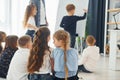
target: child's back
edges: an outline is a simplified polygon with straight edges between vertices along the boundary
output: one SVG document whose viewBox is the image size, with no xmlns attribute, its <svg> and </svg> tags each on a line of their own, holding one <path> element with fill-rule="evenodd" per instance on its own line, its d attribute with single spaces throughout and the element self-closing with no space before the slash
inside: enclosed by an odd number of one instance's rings
<svg viewBox="0 0 120 80">
<path fill-rule="evenodd" d="M 65 74 L 64 67 L 64 50 L 60 48 L 57 48 L 53 50 L 53 52 L 52 56 L 54 60 L 54 69 L 56 73 L 55 74 L 56 77 L 64 78 Z M 67 49 L 67 61 L 68 73 L 68 77 L 75 76 L 77 71 L 78 65 L 78 55 L 76 50 L 72 48 L 71 47 L 68 51 Z"/>
<path fill-rule="evenodd" d="M 70 33 L 71 41 L 71 46 L 73 49 L 75 44 L 76 30 L 76 25 L 77 21 L 82 20 L 86 18 L 86 12 L 88 11 L 84 10 L 85 12 L 83 16 L 78 16 L 74 15 L 75 11 L 75 6 L 72 4 L 68 4 L 66 7 L 67 13 L 68 11 L 68 16 L 64 16 L 61 22 L 60 27 L 64 28 L 64 30 L 68 31 Z"/>
<path fill-rule="evenodd" d="M 30 79 L 28 80 L 51 80 L 51 76 L 50 75 L 51 71 L 50 60 L 50 53 L 51 55 L 50 46 L 49 48 L 48 43 L 50 39 L 50 30 L 46 27 L 40 27 L 36 33 L 34 38 L 32 48 L 30 52 L 30 57 L 29 55 L 27 69 L 30 74 L 28 78 Z"/>
<path fill-rule="evenodd" d="M 15 55 L 14 55 L 10 64 L 10 65 L 7 76 L 7 80 L 27 80 L 27 73 L 28 75 L 27 69 L 27 65 L 30 52 L 30 50 L 29 50 L 31 47 L 31 38 L 28 36 L 21 36 L 23 37 L 19 38 L 18 43 L 20 47 L 15 53 Z"/>
<path fill-rule="evenodd" d="M 56 49 L 54 49 L 52 53 L 52 57 L 54 61 L 54 63 L 55 77 L 56 77 L 55 80 L 78 80 L 78 77 L 76 75 L 78 67 L 78 58 L 77 51 L 75 49 L 71 48 L 70 47 L 70 37 L 68 32 L 63 30 L 59 30 L 55 32 L 54 37 L 54 43 L 56 47 Z"/>
<path fill-rule="evenodd" d="M 64 30 L 68 31 L 70 34 L 71 35 L 75 35 L 76 33 L 76 24 L 78 20 L 80 20 L 85 19 L 86 15 L 86 14 L 85 12 L 84 16 L 78 16 L 74 15 L 70 16 L 64 16 L 60 25 L 60 26 L 64 28 Z"/>
<path fill-rule="evenodd" d="M 25 79 L 25 75 L 27 79 L 27 73 L 28 75 L 27 70 L 27 64 L 29 56 L 29 51 L 30 53 L 29 49 L 25 48 L 27 49 L 22 48 L 18 50 L 17 50 L 11 62 L 8 73 L 7 78 L 7 80 L 25 80 L 24 77 Z"/>
<path fill-rule="evenodd" d="M 89 73 L 90 72 L 94 72 L 96 69 L 97 63 L 100 57 L 99 51 L 99 47 L 95 46 L 95 43 L 96 41 L 94 37 L 89 35 L 90 36 L 87 36 L 86 42 L 88 46 L 88 47 L 84 49 L 82 55 L 81 60 L 79 64 L 79 71 L 88 72 Z"/>
<path fill-rule="evenodd" d="M 90 70 L 90 71 L 95 71 L 96 67 L 98 61 L 100 56 L 100 54 L 99 54 L 99 47 L 96 46 L 89 46 L 86 49 L 85 48 L 82 55 L 81 63 L 83 63 L 85 67 L 87 70 Z M 85 58 L 86 58 L 86 61 L 85 61 Z M 82 61 L 83 61 L 83 62 Z M 85 62 L 84 61 L 85 61 Z"/>
</svg>

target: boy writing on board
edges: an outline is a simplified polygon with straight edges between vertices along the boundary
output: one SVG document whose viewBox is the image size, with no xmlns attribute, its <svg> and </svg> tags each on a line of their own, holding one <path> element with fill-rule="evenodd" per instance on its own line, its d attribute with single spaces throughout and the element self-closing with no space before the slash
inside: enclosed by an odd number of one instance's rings
<svg viewBox="0 0 120 80">
<path fill-rule="evenodd" d="M 68 15 L 63 17 L 61 22 L 60 27 L 64 28 L 64 30 L 68 31 L 70 34 L 71 39 L 71 43 L 70 44 L 73 49 L 75 44 L 76 30 L 76 25 L 77 21 L 85 19 L 86 17 L 87 10 L 83 9 L 84 11 L 84 15 L 82 16 L 78 16 L 74 15 L 75 11 L 75 6 L 73 4 L 69 4 L 66 6 L 66 10 L 68 14 Z"/>
</svg>

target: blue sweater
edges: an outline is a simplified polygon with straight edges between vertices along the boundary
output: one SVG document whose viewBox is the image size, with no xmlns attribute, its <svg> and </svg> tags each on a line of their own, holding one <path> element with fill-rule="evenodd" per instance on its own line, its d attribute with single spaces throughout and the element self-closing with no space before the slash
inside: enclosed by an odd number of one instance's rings
<svg viewBox="0 0 120 80">
<path fill-rule="evenodd" d="M 59 48 L 57 48 L 53 50 L 51 56 L 54 60 L 54 64 L 55 76 L 59 78 L 65 78 L 64 63 L 64 53 L 63 49 Z M 67 62 L 66 62 L 68 69 L 68 77 L 71 77 L 76 75 L 78 67 L 78 55 L 77 50 L 73 49 L 75 48 L 69 48 L 71 49 L 67 50 Z"/>
<path fill-rule="evenodd" d="M 69 35 L 75 35 L 76 33 L 76 25 L 77 21 L 82 20 L 86 18 L 86 14 L 85 12 L 83 16 L 75 16 L 77 15 L 69 16 L 64 16 L 61 22 L 60 27 L 65 28 L 63 29 L 67 31 L 71 34 Z"/>
</svg>

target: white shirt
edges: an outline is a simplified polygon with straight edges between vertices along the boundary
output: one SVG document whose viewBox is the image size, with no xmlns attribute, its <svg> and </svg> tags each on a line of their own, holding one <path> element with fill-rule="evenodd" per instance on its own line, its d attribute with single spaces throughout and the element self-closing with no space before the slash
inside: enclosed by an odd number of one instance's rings
<svg viewBox="0 0 120 80">
<path fill-rule="evenodd" d="M 96 66 L 98 61 L 100 57 L 99 51 L 99 47 L 95 46 L 88 46 L 87 48 L 83 50 L 82 56 L 80 61 L 80 65 L 84 65 L 85 68 L 90 71 L 95 71 L 96 70 Z"/>
<path fill-rule="evenodd" d="M 30 17 L 29 18 L 27 24 L 32 24 L 30 25 L 36 26 L 34 17 L 32 16 Z M 28 27 L 29 30 L 33 30 L 35 29 L 31 28 Z"/>
<path fill-rule="evenodd" d="M 27 73 L 28 75 L 27 68 L 29 54 L 30 53 L 29 49 L 25 48 L 26 49 L 21 48 L 20 49 L 16 51 L 15 55 L 14 55 L 10 64 L 10 65 L 7 76 L 7 80 L 27 80 Z"/>
<path fill-rule="evenodd" d="M 39 72 L 35 72 L 33 73 L 42 74 L 46 74 L 51 72 L 50 57 L 50 52 L 48 51 L 44 52 L 46 53 L 44 56 L 43 64 L 41 68 L 40 67 Z"/>
</svg>

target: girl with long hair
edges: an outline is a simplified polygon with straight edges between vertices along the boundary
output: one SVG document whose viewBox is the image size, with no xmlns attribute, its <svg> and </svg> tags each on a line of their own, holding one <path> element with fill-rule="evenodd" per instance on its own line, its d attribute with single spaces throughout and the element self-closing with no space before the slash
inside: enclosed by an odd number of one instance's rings
<svg viewBox="0 0 120 80">
<path fill-rule="evenodd" d="M 31 49 L 29 58 L 27 68 L 30 75 L 28 76 L 29 78 L 29 80 L 51 80 L 50 77 L 51 68 L 50 61 L 50 52 L 51 54 L 50 47 L 49 48 L 48 43 L 50 39 L 50 32 L 48 28 L 46 27 L 40 27 L 36 33 L 35 32 L 35 36 L 33 42 L 32 49 Z"/>
<path fill-rule="evenodd" d="M 35 20 L 37 28 L 38 27 L 48 26 L 48 24 L 46 14 L 46 7 L 45 0 L 30 0 L 30 5 L 32 3 L 33 5 L 34 3 L 37 8 L 37 14 L 35 16 Z"/>
<path fill-rule="evenodd" d="M 26 8 L 24 19 L 23 24 L 24 28 L 27 28 L 27 30 L 26 34 L 32 37 L 32 39 L 33 39 L 35 31 L 39 28 L 36 27 L 36 25 L 34 17 L 35 16 L 37 12 L 36 7 L 34 4 L 29 4 Z"/>
<path fill-rule="evenodd" d="M 56 45 L 56 49 L 53 50 L 51 55 L 54 61 L 54 66 L 55 76 L 55 80 L 78 80 L 78 78 L 76 74 L 77 73 L 78 65 L 78 59 L 77 50 L 76 50 L 72 48 L 70 48 L 70 37 L 68 32 L 63 30 L 59 30 L 55 32 L 53 36 L 54 42 L 55 47 Z"/>
</svg>

